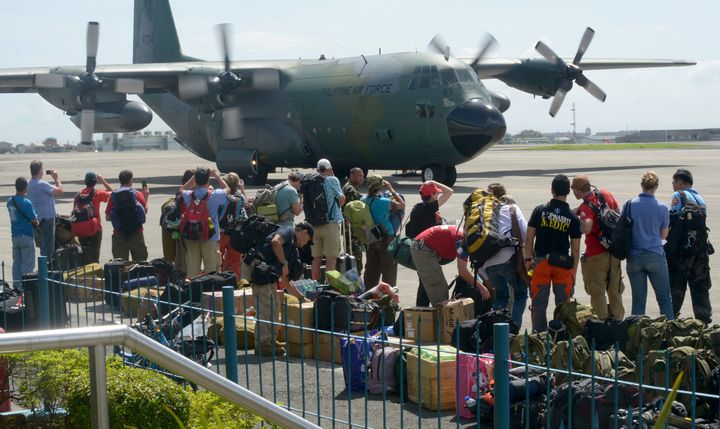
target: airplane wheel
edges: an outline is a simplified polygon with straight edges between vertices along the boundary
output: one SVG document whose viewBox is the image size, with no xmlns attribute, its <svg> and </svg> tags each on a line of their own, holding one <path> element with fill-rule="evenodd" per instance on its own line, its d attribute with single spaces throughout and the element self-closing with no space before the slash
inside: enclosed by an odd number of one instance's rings
<svg viewBox="0 0 720 429">
<path fill-rule="evenodd" d="M 443 184 L 449 187 L 453 187 L 456 182 L 457 176 L 457 172 L 456 167 L 452 166 L 448 167 L 445 167 L 445 180 L 442 181 Z"/>
<path fill-rule="evenodd" d="M 446 178 L 446 172 L 444 168 L 436 164 L 431 165 L 427 166 L 422 169 L 421 178 L 423 182 L 433 180 L 439 182 L 444 183 Z"/>
<path fill-rule="evenodd" d="M 244 175 L 243 179 L 246 185 L 253 186 L 264 186 L 267 181 L 267 177 L 269 173 L 269 168 L 262 164 L 258 164 L 258 173 L 252 173 Z"/>
</svg>

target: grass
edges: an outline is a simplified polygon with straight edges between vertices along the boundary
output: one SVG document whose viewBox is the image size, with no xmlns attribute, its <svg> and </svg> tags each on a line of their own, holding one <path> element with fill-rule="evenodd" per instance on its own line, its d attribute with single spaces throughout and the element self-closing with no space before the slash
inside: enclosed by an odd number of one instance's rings
<svg viewBox="0 0 720 429">
<path fill-rule="evenodd" d="M 703 149 L 712 148 L 713 146 L 701 144 L 689 143 L 599 143 L 595 144 L 562 144 L 542 145 L 520 148 L 517 150 L 536 151 L 541 151 L 560 150 L 569 151 L 616 150 L 645 149 Z"/>
</svg>

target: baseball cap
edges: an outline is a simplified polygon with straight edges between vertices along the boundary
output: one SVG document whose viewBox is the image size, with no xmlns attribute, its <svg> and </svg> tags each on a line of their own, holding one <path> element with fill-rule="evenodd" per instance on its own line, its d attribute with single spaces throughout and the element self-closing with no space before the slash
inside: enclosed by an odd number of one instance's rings
<svg viewBox="0 0 720 429">
<path fill-rule="evenodd" d="M 98 177 L 95 171 L 90 170 L 85 173 L 85 181 L 90 181 L 92 180 L 96 181 Z"/>
<path fill-rule="evenodd" d="M 679 178 L 688 183 L 691 185 L 693 184 L 693 177 L 690 171 L 686 169 L 679 169 L 673 174 L 673 179 Z"/>
<path fill-rule="evenodd" d="M 430 196 L 435 193 L 441 193 L 443 192 L 441 188 L 440 188 L 436 185 L 432 183 L 423 183 L 420 188 L 419 192 L 421 196 Z"/>
<path fill-rule="evenodd" d="M 324 159 L 320 159 L 317 164 L 317 169 L 320 170 L 325 170 L 332 169 L 332 166 L 329 160 L 322 158 Z"/>
<path fill-rule="evenodd" d="M 367 180 L 368 189 L 369 193 L 375 193 L 380 190 L 383 186 L 383 184 L 384 180 L 382 176 L 376 175 L 370 175 L 371 176 L 368 176 L 366 182 Z"/>
<path fill-rule="evenodd" d="M 309 223 L 305 222 L 301 222 L 295 225 L 296 230 L 297 229 L 301 229 L 307 231 L 308 234 L 310 238 L 308 245 L 313 245 L 314 230 L 312 226 Z"/>
<path fill-rule="evenodd" d="M 586 175 L 578 175 L 573 178 L 571 186 L 571 189 L 577 189 L 581 190 L 591 184 L 588 176 Z"/>
</svg>

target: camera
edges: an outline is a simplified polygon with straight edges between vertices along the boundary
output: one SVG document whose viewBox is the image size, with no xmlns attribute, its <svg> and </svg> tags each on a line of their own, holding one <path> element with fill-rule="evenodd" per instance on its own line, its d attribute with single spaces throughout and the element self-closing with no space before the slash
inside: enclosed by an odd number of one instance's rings
<svg viewBox="0 0 720 429">
<path fill-rule="evenodd" d="M 49 169 L 44 172 L 48 175 L 51 175 L 52 174 L 52 170 Z"/>
</svg>

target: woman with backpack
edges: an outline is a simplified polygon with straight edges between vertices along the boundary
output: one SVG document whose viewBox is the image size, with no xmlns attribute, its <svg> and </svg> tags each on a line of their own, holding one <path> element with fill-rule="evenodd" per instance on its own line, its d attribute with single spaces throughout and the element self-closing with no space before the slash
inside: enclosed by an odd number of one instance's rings
<svg viewBox="0 0 720 429">
<path fill-rule="evenodd" d="M 370 287 L 378 284 L 380 280 L 394 286 L 397 279 L 397 263 L 387 252 L 388 245 L 399 231 L 395 231 L 390 219 L 390 213 L 392 209 L 404 209 L 405 203 L 389 183 L 380 176 L 372 175 L 367 178 L 368 194 L 361 199 L 369 208 L 374 223 L 379 226 L 382 232 L 382 239 L 368 246 L 364 275 L 363 276 L 364 284 Z M 391 194 L 390 198 L 382 197 L 381 193 L 386 189 Z"/>
<path fill-rule="evenodd" d="M 219 247 L 221 259 L 221 267 L 223 271 L 234 271 L 239 279 L 243 255 L 232 248 L 230 244 L 230 240 L 231 232 L 238 222 L 246 218 L 245 204 L 247 200 L 244 188 L 244 183 L 237 174 L 232 172 L 225 175 L 224 179 L 226 184 L 227 202 L 222 208 L 222 212 L 219 219 L 219 225 L 221 229 Z"/>
<path fill-rule="evenodd" d="M 88 247 L 90 254 L 90 262 L 99 262 L 102 237 L 102 230 L 100 204 L 104 202 L 107 203 L 113 190 L 111 186 L 104 178 L 93 171 L 88 171 L 85 175 L 84 180 L 85 188 L 75 195 L 72 216 L 73 219 L 71 227 L 72 233 L 78 237 L 81 245 Z M 104 189 L 94 189 L 98 181 L 103 185 Z"/>
<path fill-rule="evenodd" d="M 667 206 L 657 200 L 654 195 L 659 185 L 659 178 L 655 172 L 649 171 L 643 175 L 641 182 L 642 192 L 623 206 L 621 217 L 627 217 L 632 219 L 632 241 L 629 255 L 627 259 L 627 272 L 630 282 L 632 293 L 632 315 L 646 315 L 647 283 L 648 277 L 655 292 L 661 314 L 669 320 L 673 320 L 674 316 L 670 286 L 668 268 L 662 241 L 666 239 L 669 231 L 669 211 Z"/>
<path fill-rule="evenodd" d="M 444 219 L 440 216 L 439 208 L 445 204 L 453 194 L 453 189 L 443 184 L 431 180 L 426 182 L 421 185 L 419 191 L 421 198 L 421 202 L 415 205 L 411 211 L 409 220 L 406 225 L 405 230 L 405 235 L 413 239 L 422 232 L 433 226 L 444 224 Z M 416 306 L 429 306 L 430 300 L 420 280 L 416 297 Z"/>
</svg>

